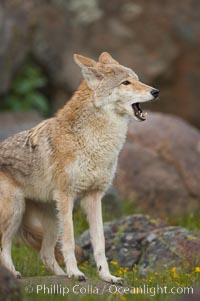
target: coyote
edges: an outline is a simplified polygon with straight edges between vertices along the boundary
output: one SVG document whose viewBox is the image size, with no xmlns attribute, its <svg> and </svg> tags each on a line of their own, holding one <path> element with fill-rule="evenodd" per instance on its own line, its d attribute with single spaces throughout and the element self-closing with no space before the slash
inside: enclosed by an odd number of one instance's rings
<svg viewBox="0 0 200 301">
<path fill-rule="evenodd" d="M 30 237 L 25 232 L 41 235 L 40 256 L 47 268 L 57 275 L 65 275 L 80 280 L 86 280 L 85 276 L 78 268 L 76 260 L 72 212 L 75 199 L 81 198 L 81 204 L 86 213 L 89 224 L 92 246 L 99 276 L 102 280 L 113 283 L 121 283 L 122 279 L 110 274 L 105 254 L 105 242 L 103 229 L 101 199 L 112 182 L 116 169 L 119 153 L 125 141 L 129 119 L 132 117 L 139 121 L 144 121 L 146 117 L 139 104 L 158 98 L 159 91 L 139 81 L 138 76 L 131 69 L 121 65 L 107 52 L 103 52 L 100 56 L 98 62 L 90 58 L 75 54 L 74 59 L 76 63 L 81 69 L 84 79 L 75 93 L 67 104 L 52 118 L 45 120 L 35 127 L 29 130 L 21 132 L 0 143 L 0 231 L 2 248 L 0 257 L 2 264 L 8 268 L 16 277 L 20 277 L 20 273 L 15 270 L 11 255 L 11 248 L 13 237 L 18 233 L 23 233 L 25 238 Z M 66 275 L 56 260 L 55 248 L 59 235 L 61 239 L 61 249 L 66 269 Z M 34 214 L 35 223 L 31 221 L 31 214 Z M 31 240 L 27 243 L 31 244 Z"/>
</svg>

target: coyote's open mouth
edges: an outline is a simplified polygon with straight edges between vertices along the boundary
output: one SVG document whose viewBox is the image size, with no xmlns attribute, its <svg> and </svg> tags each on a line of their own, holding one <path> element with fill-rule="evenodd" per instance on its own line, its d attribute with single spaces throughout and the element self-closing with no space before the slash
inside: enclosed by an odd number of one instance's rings
<svg viewBox="0 0 200 301">
<path fill-rule="evenodd" d="M 141 107 L 140 108 L 140 103 L 134 103 L 133 105 L 132 103 L 132 107 L 134 111 L 134 114 L 139 120 L 144 121 L 146 120 L 147 113 L 143 113 Z"/>
</svg>

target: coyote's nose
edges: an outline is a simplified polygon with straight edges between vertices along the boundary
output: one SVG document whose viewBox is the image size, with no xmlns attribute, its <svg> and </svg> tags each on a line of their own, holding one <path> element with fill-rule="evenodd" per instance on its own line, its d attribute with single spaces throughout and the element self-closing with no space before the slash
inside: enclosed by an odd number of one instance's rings
<svg viewBox="0 0 200 301">
<path fill-rule="evenodd" d="M 154 97 L 155 98 L 157 98 L 159 94 L 160 91 L 157 89 L 153 89 L 152 88 L 151 93 Z"/>
</svg>

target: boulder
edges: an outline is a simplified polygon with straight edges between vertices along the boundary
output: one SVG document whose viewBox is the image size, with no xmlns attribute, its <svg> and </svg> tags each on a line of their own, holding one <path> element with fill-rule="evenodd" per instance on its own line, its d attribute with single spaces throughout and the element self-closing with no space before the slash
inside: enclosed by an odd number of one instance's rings
<svg viewBox="0 0 200 301">
<path fill-rule="evenodd" d="M 146 122 L 139 123 L 134 121 L 130 123 L 126 142 L 120 156 L 115 183 L 116 186 L 122 199 L 127 199 L 132 200 L 145 211 L 154 215 L 165 216 L 176 216 L 193 212 L 199 212 L 200 208 L 200 145 L 200 131 L 178 118 L 167 114 L 149 112 L 148 117 Z"/>
<path fill-rule="evenodd" d="M 186 263 L 188 266 L 193 267 L 200 265 L 200 255 L 199 251 L 200 243 L 200 236 L 184 228 L 180 227 L 175 227 L 169 226 L 159 229 L 157 229 L 148 234 L 142 242 L 142 246 L 144 247 L 144 251 L 140 260 L 139 265 L 139 269 L 140 273 L 145 274 L 149 271 L 157 271 L 168 268 L 173 266 L 177 267 Z"/>
<path fill-rule="evenodd" d="M 200 297 L 200 292 L 199 288 L 197 288 L 192 291 L 194 292 L 187 295 L 182 295 L 182 296 L 178 298 L 174 298 L 170 300 L 173 301 L 199 301 Z"/>
<path fill-rule="evenodd" d="M 10 272 L 4 267 L 0 264 L 0 300 L 5 301 L 22 301 L 23 299 L 21 293 L 20 286 L 18 282 Z"/>
<path fill-rule="evenodd" d="M 182 266 L 183 262 L 187 262 L 189 267 L 199 266 L 200 260 L 200 255 L 199 251 L 200 245 L 200 236 L 182 227 L 173 227 L 168 225 L 161 220 L 145 215 L 139 214 L 131 215 L 112 222 L 104 223 L 104 229 L 106 244 L 106 255 L 109 260 L 117 261 L 120 266 L 132 268 L 136 263 L 138 266 L 139 272 L 144 275 L 150 271 L 158 271 L 165 270 L 173 266 Z M 77 243 L 82 247 L 85 259 L 89 259 L 92 263 L 93 261 L 92 249 L 88 229 L 77 239 Z"/>
</svg>

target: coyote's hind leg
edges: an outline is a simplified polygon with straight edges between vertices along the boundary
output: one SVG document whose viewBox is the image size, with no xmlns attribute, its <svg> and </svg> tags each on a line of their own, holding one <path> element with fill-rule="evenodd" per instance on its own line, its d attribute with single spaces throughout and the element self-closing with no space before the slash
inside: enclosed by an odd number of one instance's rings
<svg viewBox="0 0 200 301">
<path fill-rule="evenodd" d="M 46 206 L 44 207 L 45 211 L 43 217 L 42 223 L 43 227 L 43 237 L 42 244 L 40 252 L 40 255 L 43 262 L 47 269 L 54 273 L 56 275 L 66 275 L 66 274 L 59 265 L 55 257 L 55 248 L 58 238 L 58 223 L 56 214 L 54 209 L 53 211 L 52 211 L 50 206 Z"/>
<path fill-rule="evenodd" d="M 12 242 L 13 238 L 17 232 L 21 222 L 23 215 L 25 207 L 24 197 L 22 192 L 20 188 L 16 185 L 14 181 L 4 173 L 0 172 L 0 222 L 1 244 L 2 250 L 0 256 L 0 260 L 3 265 L 15 275 L 15 277 L 20 277 L 21 275 L 15 268 L 12 260 L 11 253 Z"/>
</svg>

